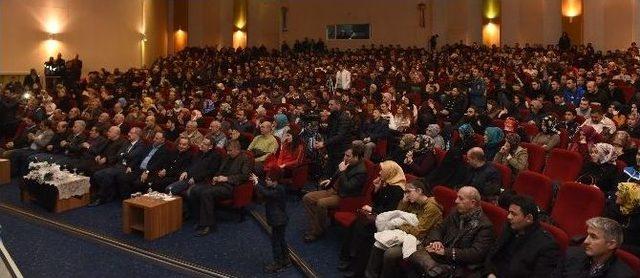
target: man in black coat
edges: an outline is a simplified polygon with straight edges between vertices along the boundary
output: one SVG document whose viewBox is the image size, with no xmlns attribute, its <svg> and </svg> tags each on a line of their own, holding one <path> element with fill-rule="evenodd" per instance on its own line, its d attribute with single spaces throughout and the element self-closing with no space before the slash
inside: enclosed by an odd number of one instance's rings
<svg viewBox="0 0 640 278">
<path fill-rule="evenodd" d="M 146 153 L 147 148 L 141 140 L 141 128 L 135 127 L 128 132 L 129 142 L 123 145 L 117 153 L 113 166 L 95 172 L 91 178 L 93 184 L 97 187 L 98 191 L 96 195 L 96 199 L 88 206 L 99 206 L 116 197 L 116 193 L 119 193 L 120 197 L 126 197 L 127 189 L 125 186 L 127 185 L 126 174 L 130 173 L 139 166 Z M 100 157 L 101 162 L 105 160 L 109 164 L 113 158 L 106 157 Z"/>
<path fill-rule="evenodd" d="M 490 252 L 485 263 L 485 273 L 490 277 L 547 277 L 555 270 L 560 254 L 559 248 L 553 237 L 540 226 L 538 208 L 534 201 L 529 197 L 521 196 L 514 196 L 510 201 L 508 212 L 508 219 L 509 225 L 505 225 L 505 229 Z"/>
<path fill-rule="evenodd" d="M 156 174 L 148 177 L 147 183 L 153 190 L 157 191 L 164 192 L 166 187 L 172 183 L 178 180 L 180 176 L 183 172 L 187 171 L 193 159 L 193 153 L 190 151 L 189 138 L 179 138 L 177 146 L 177 150 L 170 152 L 168 160 Z"/>
<path fill-rule="evenodd" d="M 607 277 L 624 278 L 638 277 L 626 263 L 617 258 L 616 252 L 623 241 L 623 230 L 622 226 L 612 219 L 601 217 L 595 217 L 586 221 L 587 229 L 587 237 L 583 243 L 584 249 L 577 247 L 569 249 L 564 259 L 559 264 L 552 276 L 559 278 L 581 278 L 585 277 L 594 278 L 603 278 Z"/>
<path fill-rule="evenodd" d="M 425 273 L 432 277 L 448 277 L 449 273 L 457 277 L 465 277 L 474 273 L 478 274 L 486 255 L 494 241 L 493 225 L 482 210 L 480 205 L 481 199 L 480 193 L 473 187 L 466 186 L 459 189 L 456 201 L 456 211 L 452 213 L 445 219 L 440 227 L 432 230 L 419 247 L 408 259 L 414 267 L 411 277 L 415 276 L 415 270 L 419 273 Z"/>
<path fill-rule="evenodd" d="M 181 193 L 197 183 L 203 183 L 208 179 L 212 178 L 219 168 L 222 156 L 215 151 L 210 140 L 205 138 L 202 141 L 199 147 L 201 151 L 197 154 L 192 156 L 192 159 L 182 162 L 187 164 L 181 167 L 177 167 L 169 171 L 168 173 L 174 172 L 179 179 L 165 187 L 165 191 L 176 195 Z M 180 137 L 178 146 L 179 150 L 185 139 L 189 142 L 189 139 L 185 137 Z"/>
<path fill-rule="evenodd" d="M 331 179 L 320 182 L 320 186 L 327 189 L 310 192 L 303 196 L 303 202 L 309 221 L 309 228 L 304 237 L 305 242 L 312 242 L 318 239 L 324 232 L 327 220 L 327 209 L 337 207 L 341 198 L 360 196 L 367 180 L 367 169 L 363 160 L 364 151 L 362 146 L 355 145 L 351 148 L 346 150 L 344 154 L 344 160 L 339 165 L 335 175 Z"/>
<path fill-rule="evenodd" d="M 502 177 L 498 171 L 491 162 L 486 162 L 484 152 L 480 147 L 473 147 L 467 153 L 467 163 L 470 167 L 468 180 L 466 184 L 468 184 L 476 188 L 484 199 L 495 200 L 499 194 L 502 183 Z"/>
<path fill-rule="evenodd" d="M 134 191 L 145 191 L 151 186 L 148 184 L 150 177 L 157 176 L 160 171 L 164 169 L 166 163 L 170 158 L 170 153 L 165 144 L 164 132 L 156 132 L 153 138 L 153 143 L 138 166 L 137 164 L 130 173 L 126 174 L 126 179 L 128 181 L 129 189 L 124 184 L 125 187 L 123 191 L 127 192 Z"/>
<path fill-rule="evenodd" d="M 336 98 L 329 100 L 329 106 L 331 113 L 328 119 L 328 123 L 325 141 L 317 142 L 314 147 L 318 149 L 326 148 L 328 156 L 327 167 L 326 167 L 328 175 L 335 173 L 342 159 L 343 154 L 348 149 L 352 142 L 351 135 L 352 122 L 347 114 L 342 109 L 342 100 Z"/>
<path fill-rule="evenodd" d="M 241 150 L 240 143 L 236 140 L 232 140 L 227 147 L 227 155 L 220 166 L 219 170 L 211 180 L 196 184 L 190 190 L 189 198 L 194 214 L 194 218 L 198 226 L 196 236 L 204 236 L 208 234 L 216 228 L 215 213 L 215 202 L 218 200 L 232 198 L 234 188 L 247 181 L 250 173 L 253 168 L 253 159 Z"/>
<path fill-rule="evenodd" d="M 364 159 L 370 159 L 373 151 L 376 146 L 376 144 L 379 140 L 386 139 L 389 135 L 388 121 L 382 118 L 380 110 L 374 109 L 372 113 L 372 119 L 368 122 L 364 123 L 361 128 L 361 136 L 362 140 L 354 140 L 352 144 L 357 144 L 364 145 L 365 150 Z"/>
</svg>

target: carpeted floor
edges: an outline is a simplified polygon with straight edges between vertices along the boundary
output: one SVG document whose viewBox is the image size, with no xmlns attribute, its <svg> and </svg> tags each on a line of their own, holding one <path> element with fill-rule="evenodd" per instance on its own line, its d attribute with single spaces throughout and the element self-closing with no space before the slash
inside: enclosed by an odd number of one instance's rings
<svg viewBox="0 0 640 278">
<path fill-rule="evenodd" d="M 198 264 L 239 277 L 263 277 L 262 266 L 272 260 L 269 238 L 260 225 L 249 216 L 246 221 L 239 223 L 235 220 L 221 220 L 217 232 L 203 238 L 193 237 L 194 231 L 190 222 L 186 222 L 180 230 L 174 233 L 150 242 L 144 240 L 141 235 L 135 234 L 126 235 L 122 231 L 121 209 L 119 203 L 112 203 L 94 208 L 82 208 L 58 214 L 50 213 L 33 204 L 24 204 L 19 201 L 19 190 L 15 184 L 0 186 L 0 202 L 24 208 L 39 215 L 110 237 L 146 250 L 157 252 Z M 55 256 L 55 249 L 50 250 L 43 246 L 53 239 L 58 242 L 58 237 L 43 235 L 48 230 L 37 225 L 28 230 L 28 236 L 21 233 L 11 233 L 10 224 L 0 223 L 4 225 L 6 231 L 4 237 L 12 236 L 12 242 L 29 242 L 29 237 L 50 239 L 36 242 L 40 245 L 23 246 L 19 248 L 11 248 L 16 253 L 16 257 L 28 257 L 32 250 L 44 250 L 43 256 Z M 98 248 L 97 244 L 86 240 L 76 240 L 76 244 L 92 254 Z M 272 276 L 283 277 L 301 277 L 302 273 L 297 268 L 293 267 L 285 271 Z M 122 277 L 121 272 L 113 271 L 100 271 L 99 277 Z M 95 266 L 88 262 L 81 265 L 87 271 L 96 271 Z M 324 253 L 308 256 L 305 249 L 305 259 L 315 258 Z M 290 234 L 297 230 L 293 227 Z M 29 264 L 24 268 L 32 268 Z"/>
<path fill-rule="evenodd" d="M 15 216 L 0 213 L 0 222 L 3 228 L 2 237 L 3 242 L 22 273 L 24 277 L 184 277 L 185 274 L 153 264 L 145 260 L 111 248 L 91 243 L 86 240 L 70 236 L 62 232 L 43 227 Z"/>
</svg>

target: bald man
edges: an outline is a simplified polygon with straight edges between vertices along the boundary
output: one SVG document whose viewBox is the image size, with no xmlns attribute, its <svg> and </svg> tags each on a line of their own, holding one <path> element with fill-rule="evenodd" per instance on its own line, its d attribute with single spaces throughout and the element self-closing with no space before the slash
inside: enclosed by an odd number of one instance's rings
<svg viewBox="0 0 640 278">
<path fill-rule="evenodd" d="M 256 136 L 250 144 L 247 149 L 254 153 L 255 159 L 256 162 L 261 163 L 266 159 L 269 154 L 275 153 L 278 149 L 279 145 L 276 138 L 272 133 L 272 123 L 268 121 L 265 121 L 260 124 L 260 135 Z"/>
<path fill-rule="evenodd" d="M 483 212 L 480 205 L 481 199 L 479 191 L 475 187 L 465 186 L 458 190 L 455 202 L 455 211 L 447 216 L 441 226 L 433 230 L 423 241 L 416 252 L 409 257 L 409 261 L 414 266 L 412 270 L 419 273 L 438 274 L 433 276 L 443 277 L 447 276 L 454 271 L 467 274 L 480 273 L 478 266 L 482 264 L 486 255 L 494 241 L 495 236 L 492 223 Z"/>
</svg>

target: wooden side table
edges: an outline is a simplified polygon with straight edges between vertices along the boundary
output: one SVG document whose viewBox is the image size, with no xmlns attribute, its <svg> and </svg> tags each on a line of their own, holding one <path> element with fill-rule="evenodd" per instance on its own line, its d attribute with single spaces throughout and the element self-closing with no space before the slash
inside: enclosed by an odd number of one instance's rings
<svg viewBox="0 0 640 278">
<path fill-rule="evenodd" d="M 182 225 L 182 198 L 176 196 L 172 201 L 167 201 L 151 198 L 144 196 L 128 199 L 123 202 L 123 232 L 129 234 L 134 230 L 143 232 L 145 240 L 153 240 L 180 229 Z"/>
<path fill-rule="evenodd" d="M 10 161 L 7 159 L 0 159 L 0 184 L 5 184 L 10 182 L 11 181 L 10 172 Z"/>
</svg>

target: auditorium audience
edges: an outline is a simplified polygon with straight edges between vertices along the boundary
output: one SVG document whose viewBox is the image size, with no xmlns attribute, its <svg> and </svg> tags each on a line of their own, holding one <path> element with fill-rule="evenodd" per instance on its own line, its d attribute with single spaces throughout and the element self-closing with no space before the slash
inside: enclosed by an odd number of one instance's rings
<svg viewBox="0 0 640 278">
<path fill-rule="evenodd" d="M 0 89 L 0 155 L 11 158 L 14 170 L 24 169 L 30 160 L 49 160 L 90 176 L 96 193 L 92 206 L 129 195 L 130 185 L 185 195 L 191 205 L 189 211 L 196 217 L 198 236 L 214 231 L 216 200 L 231 198 L 234 187 L 246 181 L 252 165 L 250 148 L 258 161 L 263 161 L 269 175 L 288 175 L 287 166 L 304 159 L 333 175 L 328 189 L 309 193 L 302 199 L 311 225 L 305 239 L 312 242 L 324 233 L 328 208 L 335 208 L 343 197 L 361 196 L 367 175 L 364 159 L 394 160 L 413 176 L 426 177 L 428 187 L 438 183 L 459 189 L 457 209 L 425 243 L 415 255 L 422 271 L 432 274 L 447 273 L 453 263 L 463 266 L 455 271 L 478 270 L 490 241 L 488 221 L 479 208 L 479 199 L 493 200 L 501 186 L 499 174 L 488 160 L 510 166 L 515 177 L 528 166 L 527 151 L 519 144 L 526 124 L 536 123 L 540 132 L 530 140 L 549 151 L 560 146 L 560 131 L 566 131 L 569 150 L 580 152 L 586 159 L 581 174 L 614 199 L 611 217 L 621 222 L 627 238 L 623 247 L 634 252 L 637 208 L 617 183 L 616 158 L 631 167 L 637 167 L 635 140 L 639 137 L 637 48 L 599 53 L 584 46 L 562 43 L 562 49 L 537 45 L 488 47 L 452 43 L 429 55 L 423 49 L 392 46 L 373 46 L 350 50 L 301 51 L 270 52 L 257 48 L 237 49 L 189 48 L 157 60 L 146 69 L 89 72 L 83 80 L 44 88 L 33 70 L 23 83 L 10 82 Z M 559 277 L 572 277 L 569 272 L 599 274 L 621 268 L 611 254 L 622 242 L 604 221 L 592 220 L 586 252 L 573 253 L 559 266 Z M 490 267 L 481 273 L 501 276 L 520 275 L 517 251 L 534 242 L 520 237 L 539 232 L 534 215 L 524 203 L 509 212 L 510 223 L 495 247 Z M 477 222 L 470 236 L 454 243 L 451 236 L 464 234 L 457 225 L 471 225 L 462 218 Z M 363 223 L 352 237 L 373 240 L 372 225 Z M 362 276 L 369 252 L 355 251 L 365 262 L 353 263 L 351 270 Z M 378 186 L 373 196 L 387 201 L 384 192 L 400 186 Z M 447 152 L 441 165 L 436 164 L 435 148 Z M 481 150 L 477 148 L 475 134 L 486 136 Z M 374 199 L 370 210 L 377 213 L 395 208 L 381 209 Z M 516 217 L 531 225 L 518 232 Z M 270 148 L 253 147 L 267 137 Z M 387 152 L 375 147 L 383 139 L 387 140 Z M 475 243 L 482 245 L 472 252 L 463 252 Z M 311 170 L 309 180 L 315 184 L 317 171 Z M 63 126 L 65 121 L 72 126 L 68 135 Z M 386 260 L 381 269 L 395 269 Z M 532 268 L 524 267 L 524 273 L 536 273 Z M 226 147 L 230 155 L 221 158 Z M 273 144 L 277 136 L 283 144 Z M 513 247 L 521 239 L 524 245 Z M 51 120 L 49 128 L 41 126 Z"/>
</svg>

